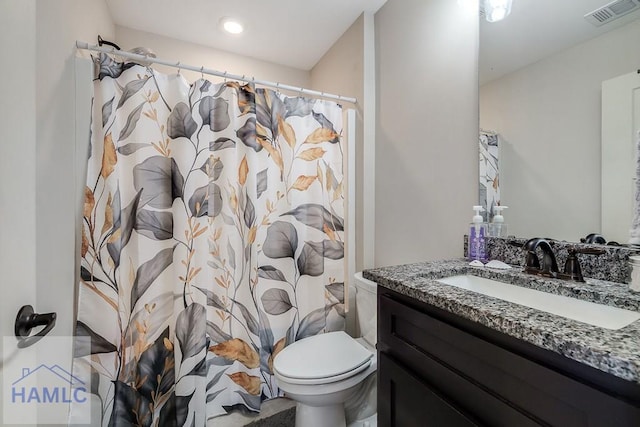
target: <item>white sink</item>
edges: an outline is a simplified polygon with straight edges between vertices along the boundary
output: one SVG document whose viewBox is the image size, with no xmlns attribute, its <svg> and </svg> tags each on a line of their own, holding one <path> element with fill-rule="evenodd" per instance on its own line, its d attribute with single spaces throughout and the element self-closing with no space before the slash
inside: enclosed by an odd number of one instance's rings
<svg viewBox="0 0 640 427">
<path fill-rule="evenodd" d="M 485 295 L 525 306 L 588 324 L 614 330 L 622 328 L 635 321 L 640 319 L 640 312 L 631 311 L 614 307 L 526 288 L 472 275 L 459 275 L 442 278 L 436 280 L 441 283 L 465 289 Z"/>
</svg>

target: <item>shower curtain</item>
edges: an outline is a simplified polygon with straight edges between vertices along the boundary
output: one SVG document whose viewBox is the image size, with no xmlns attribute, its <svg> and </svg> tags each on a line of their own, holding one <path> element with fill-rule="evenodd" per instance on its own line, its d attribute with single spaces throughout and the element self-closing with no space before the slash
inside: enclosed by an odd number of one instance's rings
<svg viewBox="0 0 640 427">
<path fill-rule="evenodd" d="M 95 80 L 87 182 L 84 197 L 77 336 L 88 337 L 89 345 L 79 340 L 74 349 L 74 374 L 91 380 L 91 392 L 102 413 L 101 425 L 204 426 L 207 419 L 237 408 L 258 412 L 262 401 L 280 394 L 273 375 L 273 358 L 288 344 L 311 335 L 344 328 L 344 225 L 342 111 L 337 103 L 291 96 L 234 82 L 215 84 L 203 78 L 189 85 L 179 74 L 167 75 L 139 65 L 118 63 L 103 53 L 96 61 L 100 76 Z"/>
<path fill-rule="evenodd" d="M 480 130 L 479 135 L 479 203 L 486 209 L 482 214 L 486 222 L 491 222 L 494 214 L 493 209 L 496 205 L 500 205 L 500 187 L 499 183 L 500 179 L 499 160 L 499 136 L 496 132 Z"/>
</svg>

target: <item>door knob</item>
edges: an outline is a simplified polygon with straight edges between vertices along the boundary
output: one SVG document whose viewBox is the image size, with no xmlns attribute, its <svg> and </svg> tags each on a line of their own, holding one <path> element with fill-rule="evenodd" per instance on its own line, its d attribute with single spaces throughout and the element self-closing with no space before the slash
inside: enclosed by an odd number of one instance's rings
<svg viewBox="0 0 640 427">
<path fill-rule="evenodd" d="M 35 313 L 33 307 L 30 305 L 24 305 L 19 311 L 16 318 L 15 327 L 15 335 L 18 339 L 18 347 L 22 348 L 30 346 L 38 341 L 52 330 L 55 325 L 57 316 L 56 313 L 51 313 L 41 314 Z M 44 326 L 44 328 L 34 335 L 30 336 L 32 329 L 38 326 Z"/>
</svg>

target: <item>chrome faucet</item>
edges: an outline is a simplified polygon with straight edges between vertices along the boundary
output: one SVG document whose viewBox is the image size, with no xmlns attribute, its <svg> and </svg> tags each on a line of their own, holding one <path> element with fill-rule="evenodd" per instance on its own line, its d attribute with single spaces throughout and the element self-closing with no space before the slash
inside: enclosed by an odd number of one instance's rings
<svg viewBox="0 0 640 427">
<path fill-rule="evenodd" d="M 526 251 L 525 272 L 554 278 L 558 277 L 559 271 L 556 258 L 549 242 L 543 238 L 532 238 L 525 243 L 523 247 Z M 542 262 L 540 261 L 536 251 L 539 247 L 543 253 Z"/>
</svg>

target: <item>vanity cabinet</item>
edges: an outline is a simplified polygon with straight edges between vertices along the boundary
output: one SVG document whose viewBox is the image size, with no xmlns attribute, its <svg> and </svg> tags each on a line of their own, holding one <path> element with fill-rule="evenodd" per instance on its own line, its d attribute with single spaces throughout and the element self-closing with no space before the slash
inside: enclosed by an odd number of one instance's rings
<svg viewBox="0 0 640 427">
<path fill-rule="evenodd" d="M 408 427 L 413 426 L 528 426 L 547 425 L 567 427 L 576 426 L 640 426 L 640 386 L 569 359 L 388 289 L 378 287 L 378 422 L 380 426 Z"/>
</svg>

